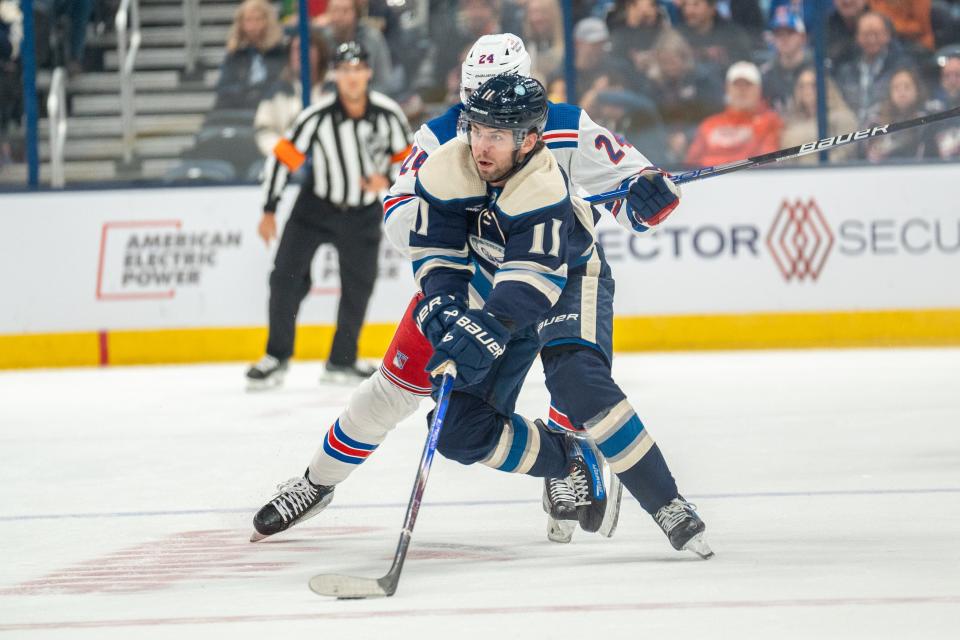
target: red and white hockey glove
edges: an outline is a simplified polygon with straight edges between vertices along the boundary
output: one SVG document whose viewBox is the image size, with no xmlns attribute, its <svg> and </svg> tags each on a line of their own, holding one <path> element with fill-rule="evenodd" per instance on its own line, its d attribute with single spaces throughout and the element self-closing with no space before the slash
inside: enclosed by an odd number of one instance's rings
<svg viewBox="0 0 960 640">
<path fill-rule="evenodd" d="M 618 222 L 629 230 L 643 232 L 662 223 L 679 204 L 680 188 L 669 179 L 669 174 L 657 168 L 651 167 L 642 170 L 639 174 L 628 179 L 629 190 L 626 199 L 626 205 L 617 217 Z"/>
</svg>

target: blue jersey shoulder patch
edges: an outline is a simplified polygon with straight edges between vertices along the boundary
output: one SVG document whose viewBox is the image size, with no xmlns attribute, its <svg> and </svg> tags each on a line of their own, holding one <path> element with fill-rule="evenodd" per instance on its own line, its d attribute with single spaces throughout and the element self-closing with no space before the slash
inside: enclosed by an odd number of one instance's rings
<svg viewBox="0 0 960 640">
<path fill-rule="evenodd" d="M 427 126 L 434 134 L 441 145 L 456 137 L 458 120 L 463 107 L 459 102 L 440 115 L 427 122 Z"/>
<path fill-rule="evenodd" d="M 548 132 L 554 130 L 571 130 L 575 131 L 579 130 L 580 122 L 581 109 L 577 106 L 565 103 L 548 103 L 548 116 L 545 131 Z"/>
</svg>

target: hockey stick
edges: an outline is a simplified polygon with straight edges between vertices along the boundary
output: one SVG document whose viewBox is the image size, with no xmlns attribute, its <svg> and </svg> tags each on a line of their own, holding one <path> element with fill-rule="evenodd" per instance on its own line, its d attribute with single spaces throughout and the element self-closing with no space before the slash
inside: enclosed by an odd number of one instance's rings
<svg viewBox="0 0 960 640">
<path fill-rule="evenodd" d="M 439 435 L 442 428 L 453 385 L 457 374 L 453 360 L 449 360 L 436 370 L 443 373 L 443 377 L 434 415 L 424 447 L 408 506 L 402 530 L 391 568 L 386 575 L 378 579 L 331 574 L 321 574 L 313 576 L 309 581 L 309 588 L 317 594 L 336 597 L 340 599 L 361 599 L 371 597 L 389 597 L 395 593 L 409 545 L 437 445 Z"/>
<path fill-rule="evenodd" d="M 913 119 L 874 127 L 823 139 L 715 166 L 701 168 L 681 173 L 670 177 L 676 185 L 718 176 L 740 170 L 782 161 L 877 137 L 955 117 L 960 116 L 960 106 L 951 109 L 923 116 Z M 592 204 L 600 204 L 619 199 L 627 195 L 629 188 L 624 188 L 584 198 Z"/>
</svg>

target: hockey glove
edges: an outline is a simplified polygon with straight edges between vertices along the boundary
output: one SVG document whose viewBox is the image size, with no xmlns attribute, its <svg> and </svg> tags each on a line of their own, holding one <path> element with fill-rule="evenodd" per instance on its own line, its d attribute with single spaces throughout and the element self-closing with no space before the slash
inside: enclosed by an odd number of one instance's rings
<svg viewBox="0 0 960 640">
<path fill-rule="evenodd" d="M 652 167 L 644 169 L 636 176 L 629 179 L 629 189 L 626 199 L 626 206 L 617 218 L 621 225 L 633 231 L 642 232 L 661 223 L 679 205 L 680 190 L 664 171 Z"/>
<path fill-rule="evenodd" d="M 468 305 L 462 297 L 449 294 L 439 294 L 432 296 L 426 297 L 417 304 L 413 311 L 413 318 L 420 331 L 432 345 L 436 346 L 446 332 L 450 325 L 463 315 L 467 311 Z"/>
<path fill-rule="evenodd" d="M 510 331 L 490 313 L 469 309 L 453 323 L 435 347 L 435 353 L 426 366 L 427 372 L 432 372 L 444 362 L 451 359 L 457 364 L 457 387 L 468 386 L 481 381 L 489 371 L 496 359 L 502 355 L 510 338 Z"/>
</svg>

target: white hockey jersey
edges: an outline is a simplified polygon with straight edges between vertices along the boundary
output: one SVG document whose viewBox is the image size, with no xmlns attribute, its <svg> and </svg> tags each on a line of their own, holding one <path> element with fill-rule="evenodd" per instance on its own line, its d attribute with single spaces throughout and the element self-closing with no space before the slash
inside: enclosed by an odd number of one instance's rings
<svg viewBox="0 0 960 640">
<path fill-rule="evenodd" d="M 571 195 L 586 196 L 618 189 L 624 181 L 652 164 L 648 159 L 624 139 L 594 122 L 585 111 L 576 106 L 562 103 L 549 103 L 548 116 L 543 138 L 569 181 Z M 384 230 L 391 242 L 400 250 L 409 256 L 409 233 L 414 228 L 420 201 L 415 192 L 417 173 L 428 156 L 442 144 L 455 137 L 462 105 L 458 103 L 439 116 L 422 125 L 415 135 L 412 150 L 400 167 L 398 178 L 384 199 Z"/>
</svg>

